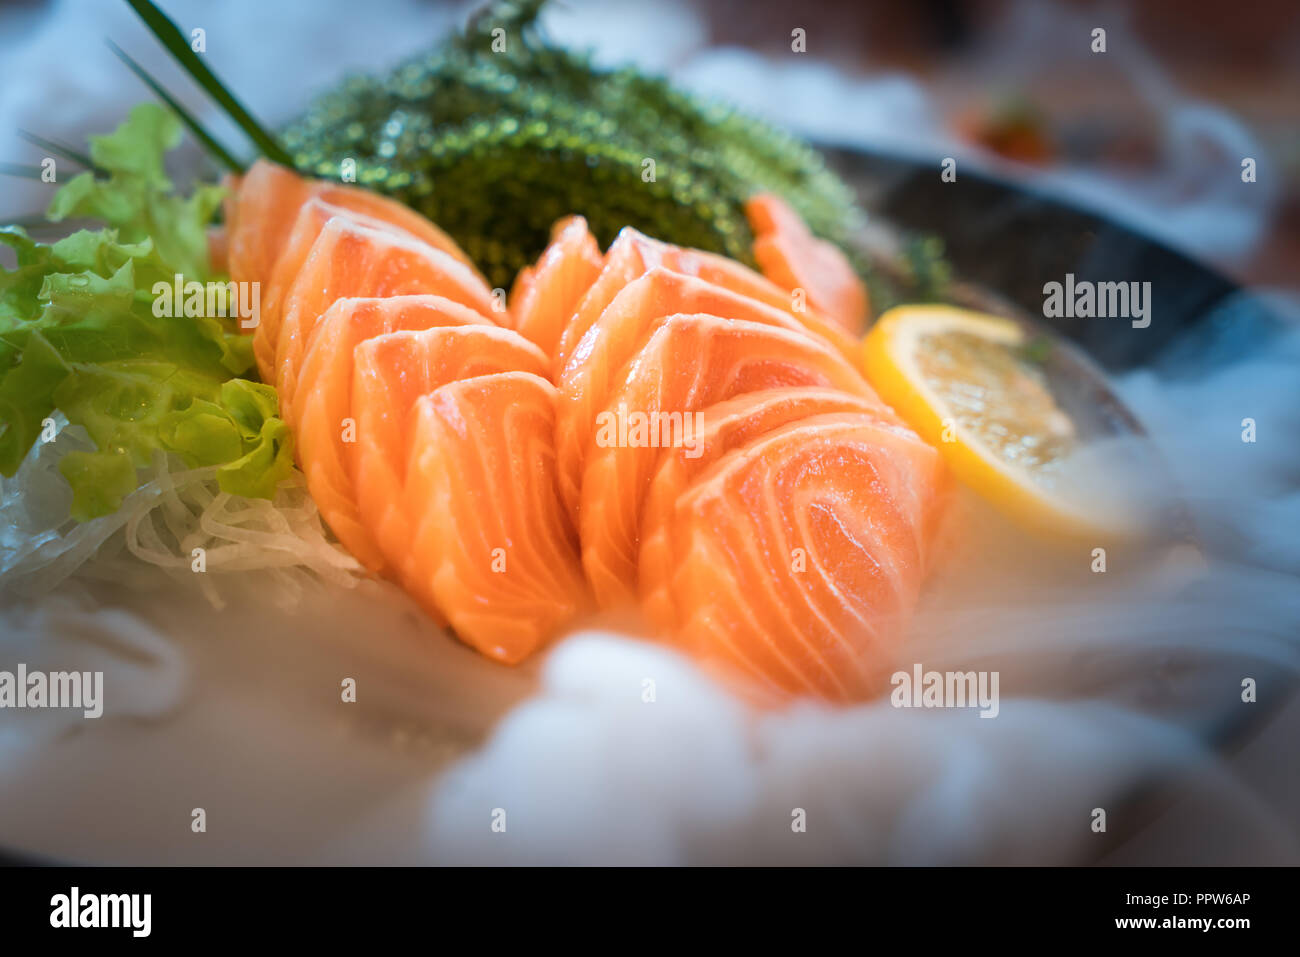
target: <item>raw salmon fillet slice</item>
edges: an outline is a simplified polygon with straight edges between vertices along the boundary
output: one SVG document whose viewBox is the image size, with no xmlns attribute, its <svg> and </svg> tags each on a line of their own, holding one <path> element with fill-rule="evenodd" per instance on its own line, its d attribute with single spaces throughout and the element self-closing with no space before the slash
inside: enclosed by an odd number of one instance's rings
<svg viewBox="0 0 1300 957">
<path fill-rule="evenodd" d="M 282 302 L 292 286 L 326 224 L 335 217 L 399 238 L 411 239 L 410 234 L 382 220 L 350 212 L 318 198 L 310 198 L 299 208 L 296 220 L 271 271 L 270 279 L 263 285 L 259 322 L 253 333 L 255 357 L 263 380 L 270 383 L 276 380 L 275 361 L 282 316 Z"/>
<path fill-rule="evenodd" d="M 617 607 L 635 601 L 640 519 L 643 500 L 663 446 L 693 442 L 694 414 L 738 394 L 779 387 L 828 387 L 878 402 L 865 380 L 835 350 L 807 334 L 773 326 L 706 315 L 676 315 L 664 321 L 646 343 L 602 414 L 583 466 L 578 523 L 584 565 L 597 601 L 604 607 Z M 642 437 L 632 433 L 632 414 L 648 425 Z M 609 430 L 622 420 L 629 424 L 626 438 Z"/>
<path fill-rule="evenodd" d="M 410 549 L 414 518 L 404 510 L 400 496 L 405 482 L 412 411 L 418 399 L 442 386 L 461 379 L 510 371 L 544 375 L 549 360 L 538 348 L 513 331 L 486 323 L 386 333 L 363 341 L 353 349 L 352 416 L 356 423 L 357 441 L 346 447 L 347 464 L 355 489 L 358 515 L 377 545 L 386 569 L 394 569 L 401 578 L 405 564 L 419 559 Z"/>
<path fill-rule="evenodd" d="M 654 267 L 662 263 L 663 245 L 650 239 L 631 227 L 625 227 L 619 233 L 605 254 L 602 268 L 595 280 L 580 299 L 561 335 L 553 354 L 553 368 L 556 378 L 560 376 L 578 343 L 622 288 Z"/>
<path fill-rule="evenodd" d="M 855 334 L 834 316 L 821 310 L 816 303 L 797 301 L 790 288 L 784 288 L 744 265 L 720 255 L 692 249 L 671 247 L 664 259 L 665 264 L 677 271 L 692 275 L 795 316 L 808 330 L 831 342 L 852 365 L 858 362 L 859 347 Z"/>
<path fill-rule="evenodd" d="M 673 246 L 650 238 L 628 226 L 618 234 L 606 254 L 601 272 L 578 302 L 554 352 L 554 370 L 557 381 L 562 377 L 580 343 L 622 288 L 659 266 L 706 282 L 786 313 L 798 321 L 811 332 L 831 342 L 851 364 L 857 361 L 857 342 L 835 322 L 821 315 L 814 309 L 797 303 L 791 293 L 741 264 L 715 254 Z"/>
<path fill-rule="evenodd" d="M 702 412 L 702 427 L 691 448 L 681 447 L 663 451 L 646 495 L 641 520 L 638 572 L 641 604 L 648 620 L 662 633 L 670 634 L 678 628 L 669 586 L 673 570 L 672 517 L 677 502 L 695 478 L 726 453 L 780 427 L 816 416 L 853 411 L 897 429 L 907 430 L 894 413 L 877 400 L 835 389 L 783 387 L 743 394 L 709 407 Z"/>
<path fill-rule="evenodd" d="M 558 222 L 553 229 L 551 242 L 534 266 L 524 268 L 517 277 L 509 297 L 511 326 L 549 355 L 554 354 L 562 333 L 581 298 L 599 275 L 603 265 L 603 259 L 596 241 L 582 216 L 572 216 Z"/>
<path fill-rule="evenodd" d="M 937 453 L 912 433 L 858 412 L 817 416 L 777 429 L 723 455 L 678 498 L 670 518 L 673 553 L 668 584 L 650 582 L 651 591 L 666 586 L 678 626 L 671 640 L 699 660 L 746 674 L 777 693 L 807 693 L 833 700 L 856 700 L 881 691 L 884 674 L 918 595 L 923 569 L 924 531 L 940 473 Z"/>
<path fill-rule="evenodd" d="M 866 288 L 840 249 L 833 244 L 815 237 L 800 217 L 784 200 L 772 194 L 758 194 L 747 201 L 745 211 L 755 235 L 754 256 L 765 276 L 786 290 L 805 289 L 809 305 L 835 320 L 853 335 L 861 334 L 867 318 L 869 303 Z"/>
<path fill-rule="evenodd" d="M 293 171 L 260 158 L 240 177 L 230 177 L 226 182 L 230 189 L 225 206 L 229 237 L 228 259 L 232 280 L 268 282 L 277 260 L 293 229 L 299 208 L 311 198 L 318 198 L 334 206 L 385 222 L 450 255 L 471 269 L 476 269 L 469 258 L 448 235 L 424 217 L 400 203 L 354 186 L 304 178 Z"/>
<path fill-rule="evenodd" d="M 227 259 L 231 278 L 238 281 L 267 283 L 277 258 L 293 227 L 299 209 L 313 193 L 313 185 L 285 168 L 259 160 L 241 177 L 231 177 L 226 180 L 225 218 L 228 230 Z"/>
<path fill-rule="evenodd" d="M 351 415 L 354 351 L 360 343 L 391 332 L 447 326 L 490 325 L 488 320 L 468 307 L 434 295 L 337 300 L 322 317 L 303 362 L 294 403 L 281 413 L 296 433 L 296 454 L 311 494 L 323 518 L 344 546 L 371 571 L 382 571 L 386 565 L 372 536 L 359 517 L 349 465 L 349 445 L 357 440 L 356 420 Z"/>
<path fill-rule="evenodd" d="M 657 266 L 621 288 L 577 344 L 557 384 L 560 394 L 556 440 L 562 498 L 576 518 L 584 461 L 598 414 L 604 408 L 611 392 L 654 330 L 668 317 L 675 314 L 705 314 L 760 323 L 811 335 L 803 324 L 790 313 L 701 279 Z"/>
<path fill-rule="evenodd" d="M 489 657 L 511 664 L 521 661 L 589 604 L 574 531 L 556 497 L 553 441 L 555 389 L 544 377 L 524 372 L 511 372 L 461 380 L 441 387 L 418 400 L 414 413 L 403 507 L 415 529 L 401 579 L 417 598 L 446 616 L 459 638 Z"/>
<path fill-rule="evenodd" d="M 283 316 L 276 344 L 276 383 L 282 406 L 292 406 L 298 370 L 319 317 L 338 299 L 416 294 L 436 294 L 473 308 L 487 318 L 493 311 L 493 295 L 471 270 L 446 254 L 423 243 L 403 239 L 337 217 L 325 223 L 284 299 Z"/>
</svg>

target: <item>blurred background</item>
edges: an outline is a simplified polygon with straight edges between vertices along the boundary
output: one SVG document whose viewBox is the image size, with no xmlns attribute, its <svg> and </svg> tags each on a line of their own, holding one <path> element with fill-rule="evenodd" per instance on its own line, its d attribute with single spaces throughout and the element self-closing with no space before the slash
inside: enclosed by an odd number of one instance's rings
<svg viewBox="0 0 1300 957">
<path fill-rule="evenodd" d="M 543 18 L 552 38 L 593 49 L 603 63 L 635 62 L 693 89 L 732 101 L 823 143 L 849 145 L 934 163 L 951 156 L 964 168 L 1015 179 L 1152 236 L 1246 283 L 1300 289 L 1300 4 L 1285 0 L 1224 4 L 1200 0 L 1147 0 L 1137 3 L 1048 0 L 693 0 L 553 0 Z M 270 123 L 284 122 L 346 71 L 380 71 L 460 24 L 477 3 L 433 0 L 370 0 L 362 13 L 348 0 L 222 0 L 168 0 L 162 5 L 184 29 L 204 28 L 209 62 L 255 113 Z M 0 162 L 35 163 L 37 149 L 6 133 L 18 129 L 76 140 L 88 130 L 108 130 L 145 91 L 109 53 L 102 39 L 112 37 L 231 142 L 239 137 L 170 62 L 123 3 L 110 0 L 1 0 L 0 47 L 10 80 L 0 93 Z M 10 218 L 38 211 L 46 200 L 41 186 L 4 178 L 0 215 Z M 1255 159 L 1256 182 L 1242 183 L 1241 163 Z"/>
<path fill-rule="evenodd" d="M 1135 3 L 1046 0 L 943 0 L 857 3 L 814 0 L 797 5 L 728 0 L 703 5 L 713 42 L 751 47 L 779 60 L 786 46 L 775 25 L 807 21 L 810 54 L 859 89 L 853 117 L 838 117 L 856 142 L 893 149 L 965 156 L 1012 177 L 1033 180 L 1210 260 L 1243 281 L 1300 286 L 1300 5 L 1284 0 L 1227 4 L 1198 0 L 1145 0 Z M 1257 183 L 1242 184 L 1239 163 L 1247 155 L 1257 161 Z M 1094 53 L 1093 30 L 1105 29 L 1105 53 Z M 822 133 L 835 137 L 831 114 Z"/>
</svg>

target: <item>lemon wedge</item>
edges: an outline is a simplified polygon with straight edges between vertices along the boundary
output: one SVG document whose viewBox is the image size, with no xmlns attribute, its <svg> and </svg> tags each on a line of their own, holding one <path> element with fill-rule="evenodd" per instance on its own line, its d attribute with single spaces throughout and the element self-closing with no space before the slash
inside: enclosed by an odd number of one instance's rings
<svg viewBox="0 0 1300 957">
<path fill-rule="evenodd" d="M 1133 516 L 1114 496 L 1092 494 L 1108 483 L 1106 474 L 1083 474 L 1084 468 L 1096 472 L 1076 423 L 1059 407 L 1043 371 L 1030 357 L 1035 344 L 1022 326 L 1010 320 L 951 307 L 926 305 L 897 307 L 883 314 L 864 338 L 862 357 L 865 374 L 878 393 L 919 435 L 938 449 L 955 476 L 1023 527 L 1050 537 L 1089 538 L 1127 534 Z"/>
</svg>

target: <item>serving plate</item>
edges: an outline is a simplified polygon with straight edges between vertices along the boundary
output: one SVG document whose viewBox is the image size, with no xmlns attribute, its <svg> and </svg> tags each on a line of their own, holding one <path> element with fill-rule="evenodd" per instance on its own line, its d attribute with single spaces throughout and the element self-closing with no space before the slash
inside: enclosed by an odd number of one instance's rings
<svg viewBox="0 0 1300 957">
<path fill-rule="evenodd" d="M 1056 201 L 1023 185 L 965 172 L 960 185 L 942 183 L 935 168 L 884 154 L 828 149 L 829 161 L 859 191 L 863 204 L 880 223 L 876 238 L 895 244 L 908 233 L 939 235 L 958 281 L 951 289 L 956 302 L 1036 324 L 1045 322 L 1073 345 L 1061 351 L 1059 375 L 1078 389 L 1077 400 L 1094 411 L 1103 431 L 1140 433 L 1142 426 L 1108 384 L 1106 373 L 1160 366 L 1176 356 L 1182 369 L 1210 368 L 1258 341 L 1259 335 L 1282 329 L 1282 320 L 1216 272 L 1121 226 Z M 1143 668 L 1115 673 L 1102 668 L 1082 676 L 1074 693 L 1092 692 L 1142 701 L 1144 709 L 1190 728 L 1210 746 L 1227 753 L 1251 738 L 1295 685 L 1292 673 L 1267 663 L 1202 656 L 1189 660 L 1175 650 L 1151 654 Z M 1043 320 L 1043 283 L 1060 280 L 1067 274 L 1102 281 L 1150 281 L 1156 306 L 1150 328 L 1134 330 L 1127 321 Z M 1154 775 L 1137 781 L 1114 825 L 1083 859 L 1094 862 L 1126 842 L 1170 805 L 1178 782 Z M 1247 666 L 1269 690 L 1258 707 L 1204 707 L 1206 691 L 1225 675 L 1239 674 Z M 31 862 L 29 854 L 0 854 L 0 862 Z M 1194 530 L 1186 529 L 1184 538 L 1194 541 Z"/>
<path fill-rule="evenodd" d="M 1012 304 L 1079 345 L 1105 369 L 1115 372 L 1156 363 L 1189 332 L 1207 321 L 1232 326 L 1240 338 L 1278 328 L 1279 319 L 1259 302 L 1234 304 L 1231 316 L 1220 315 L 1220 309 L 1242 289 L 1208 266 L 1124 226 L 1049 196 L 1030 182 L 1005 179 L 984 171 L 963 171 L 957 183 L 942 183 L 937 167 L 887 154 L 835 148 L 822 149 L 831 164 L 857 189 L 865 207 L 891 225 L 940 238 L 957 277 Z M 1155 306 L 1149 328 L 1135 328 L 1125 320 L 1092 320 L 1043 318 L 1044 283 L 1062 282 L 1067 274 L 1089 281 L 1150 282 Z"/>
</svg>

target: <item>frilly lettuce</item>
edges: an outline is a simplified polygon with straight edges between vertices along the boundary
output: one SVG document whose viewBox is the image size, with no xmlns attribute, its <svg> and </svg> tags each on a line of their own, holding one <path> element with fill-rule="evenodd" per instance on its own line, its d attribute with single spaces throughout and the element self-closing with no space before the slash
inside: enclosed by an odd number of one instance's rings
<svg viewBox="0 0 1300 957">
<path fill-rule="evenodd" d="M 113 512 L 137 485 L 136 472 L 158 451 L 179 454 L 190 467 L 216 466 L 223 491 L 268 498 L 292 469 L 292 436 L 278 416 L 275 389 L 240 377 L 252 370 L 251 338 L 239 334 L 232 317 L 158 317 L 153 314 L 154 283 L 216 279 L 209 263 L 207 228 L 223 197 L 220 187 L 201 185 L 188 197 L 177 195 L 164 170 L 164 153 L 180 142 L 180 123 L 160 106 L 139 105 L 113 134 L 91 138 L 91 157 L 107 178 L 81 173 L 58 191 L 47 214 L 49 219 L 88 218 L 105 222 L 107 229 L 79 231 L 53 244 L 36 243 L 17 227 L 0 228 L 0 241 L 15 250 L 16 269 L 0 271 L 0 473 L 12 476 L 34 442 L 40 441 L 55 410 L 87 430 L 97 450 L 67 454 L 59 468 L 73 489 L 73 516 L 81 521 Z"/>
</svg>

